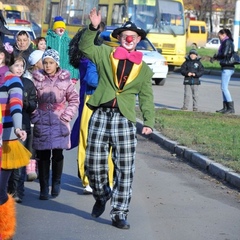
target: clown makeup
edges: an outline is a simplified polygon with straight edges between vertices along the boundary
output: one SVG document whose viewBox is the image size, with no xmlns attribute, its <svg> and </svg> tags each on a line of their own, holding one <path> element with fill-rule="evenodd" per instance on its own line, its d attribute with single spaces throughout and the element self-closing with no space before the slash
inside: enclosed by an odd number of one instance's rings
<svg viewBox="0 0 240 240">
<path fill-rule="evenodd" d="M 57 28 L 54 30 L 57 35 L 62 36 L 64 34 L 65 30 L 64 28 Z"/>
<path fill-rule="evenodd" d="M 141 38 L 136 32 L 132 31 L 125 31 L 123 32 L 122 32 L 118 38 L 119 42 L 120 42 L 122 47 L 123 47 L 128 51 L 130 52 L 135 50 L 137 44 L 141 39 Z"/>
</svg>

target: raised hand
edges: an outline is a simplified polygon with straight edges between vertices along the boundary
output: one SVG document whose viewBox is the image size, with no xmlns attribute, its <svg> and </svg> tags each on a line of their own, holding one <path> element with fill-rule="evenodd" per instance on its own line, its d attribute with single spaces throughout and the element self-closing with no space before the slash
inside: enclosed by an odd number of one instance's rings
<svg viewBox="0 0 240 240">
<path fill-rule="evenodd" d="M 96 8 L 94 8 L 90 11 L 89 18 L 94 28 L 97 28 L 101 21 L 101 14 L 100 10 L 98 11 L 97 12 Z"/>
</svg>

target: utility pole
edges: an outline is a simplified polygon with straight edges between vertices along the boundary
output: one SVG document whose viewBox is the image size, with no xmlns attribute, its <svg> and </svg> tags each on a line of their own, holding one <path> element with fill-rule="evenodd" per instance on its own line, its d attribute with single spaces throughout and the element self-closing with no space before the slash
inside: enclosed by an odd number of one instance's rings
<svg viewBox="0 0 240 240">
<path fill-rule="evenodd" d="M 240 18 L 240 0 L 236 0 L 235 15 L 234 23 L 233 34 L 234 43 L 235 49 L 233 50 L 238 51 L 239 38 L 239 34 Z"/>
</svg>

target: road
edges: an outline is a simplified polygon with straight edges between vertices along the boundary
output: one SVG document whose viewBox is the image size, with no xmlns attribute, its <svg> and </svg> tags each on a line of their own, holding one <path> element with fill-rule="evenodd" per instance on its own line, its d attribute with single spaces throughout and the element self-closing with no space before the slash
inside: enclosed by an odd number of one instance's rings
<svg viewBox="0 0 240 240">
<path fill-rule="evenodd" d="M 173 109 L 180 109 L 183 105 L 184 88 L 183 84 L 183 76 L 178 73 L 170 73 L 167 78 L 164 86 L 159 86 L 153 85 L 154 95 L 154 100 L 156 107 L 165 107 Z M 221 91 L 220 86 L 220 76 L 216 76 L 204 75 L 201 79 L 201 84 L 199 87 L 199 108 L 198 106 L 199 111 L 210 112 L 215 112 L 223 107 Z M 229 85 L 229 89 L 233 99 L 235 107 L 236 114 L 240 114 L 240 78 L 232 78 Z M 189 107 L 191 110 L 192 103 Z"/>
<path fill-rule="evenodd" d="M 22 204 L 17 204 L 18 227 L 14 240 L 81 240 L 85 239 L 98 240 L 108 240 L 112 239 L 121 240 L 226 240 L 240 240 L 240 192 L 212 178 L 189 164 L 174 156 L 157 144 L 138 135 L 138 141 L 136 163 L 136 172 L 133 185 L 133 196 L 130 206 L 130 211 L 128 219 L 131 225 L 130 230 L 120 230 L 111 226 L 109 213 L 111 209 L 108 202 L 105 213 L 98 219 L 91 218 L 90 214 L 94 201 L 92 195 L 83 195 L 81 183 L 77 176 L 77 168 L 76 161 L 77 149 L 65 152 L 65 161 L 61 193 L 58 198 L 42 201 L 38 200 L 39 192 L 39 186 L 38 181 L 25 183 L 25 196 Z M 154 86 L 155 102 L 159 107 L 163 106 L 177 109 L 181 107 L 183 92 L 182 79 L 180 75 L 172 73 L 164 87 Z M 215 111 L 214 101 L 221 108 L 218 98 L 220 99 L 219 86 L 216 80 L 209 78 L 203 78 L 203 83 L 200 87 L 200 111 Z M 238 103 L 236 87 L 239 91 L 239 82 L 233 81 L 231 87 Z"/>
</svg>

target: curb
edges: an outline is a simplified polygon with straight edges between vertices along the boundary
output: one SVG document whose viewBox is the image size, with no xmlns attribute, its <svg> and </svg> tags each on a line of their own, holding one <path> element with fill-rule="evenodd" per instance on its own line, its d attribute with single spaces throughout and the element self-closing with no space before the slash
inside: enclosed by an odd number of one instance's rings
<svg viewBox="0 0 240 240">
<path fill-rule="evenodd" d="M 154 142 L 158 143 L 166 148 L 173 153 L 174 153 L 178 156 L 192 163 L 197 166 L 201 169 L 205 170 L 210 174 L 221 179 L 221 180 L 225 181 L 231 185 L 240 189 L 240 174 L 236 173 L 233 169 L 228 168 L 219 163 L 218 163 L 199 153 L 195 150 L 189 149 L 188 147 L 179 145 L 176 141 L 173 141 L 164 136 L 155 129 L 153 129 L 153 133 L 151 134 L 149 139 L 153 140 Z M 141 131 L 143 127 L 143 123 L 141 120 L 137 119 L 137 121 L 136 125 L 138 134 L 141 134 Z M 146 138 L 148 138 L 144 135 L 141 135 Z"/>
</svg>

